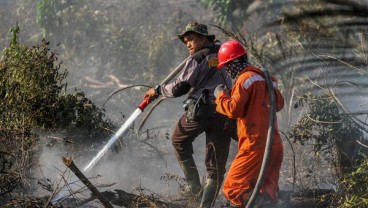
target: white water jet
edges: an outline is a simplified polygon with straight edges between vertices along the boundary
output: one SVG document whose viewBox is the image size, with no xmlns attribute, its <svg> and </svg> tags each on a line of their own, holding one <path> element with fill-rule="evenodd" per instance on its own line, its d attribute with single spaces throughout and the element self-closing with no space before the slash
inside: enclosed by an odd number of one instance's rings
<svg viewBox="0 0 368 208">
<path fill-rule="evenodd" d="M 87 165 L 83 170 L 84 171 L 81 172 L 86 173 L 92 169 L 102 157 L 106 152 L 114 143 L 130 126 L 134 121 L 142 112 L 141 108 L 137 108 L 132 114 L 119 129 L 108 141 L 107 143 L 97 154 Z M 68 186 L 64 186 L 60 191 L 58 195 L 52 200 L 52 204 L 58 202 L 61 198 L 65 197 L 70 192 L 65 190 Z M 76 183 L 77 181 L 76 177 L 73 177 L 71 181 L 69 188 L 71 188 L 71 185 Z"/>
<path fill-rule="evenodd" d="M 126 130 L 133 122 L 139 115 L 142 111 L 140 108 L 137 108 L 132 114 L 120 128 L 107 143 L 98 153 L 89 163 L 83 170 L 84 173 L 88 172 L 101 158 L 106 152 L 113 144 Z"/>
</svg>

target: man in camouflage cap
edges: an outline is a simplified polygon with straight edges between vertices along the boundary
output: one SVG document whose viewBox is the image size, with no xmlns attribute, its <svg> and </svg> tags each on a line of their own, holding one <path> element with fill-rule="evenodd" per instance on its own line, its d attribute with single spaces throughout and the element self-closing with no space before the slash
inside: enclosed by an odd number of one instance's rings
<svg viewBox="0 0 368 208">
<path fill-rule="evenodd" d="M 214 42 L 215 38 L 215 35 L 209 35 L 208 32 L 207 26 L 203 24 L 199 24 L 198 22 L 192 22 L 188 24 L 185 29 L 185 32 L 182 33 L 177 35 L 179 39 L 183 42 L 184 42 L 184 38 L 188 33 L 193 32 L 204 36 L 208 38 L 210 42 Z"/>
<path fill-rule="evenodd" d="M 229 148 L 231 137 L 236 138 L 236 133 L 235 128 L 226 128 L 227 118 L 222 115 L 217 113 L 215 109 L 215 98 L 213 93 L 216 86 L 225 82 L 227 86 L 232 86 L 231 77 L 222 69 L 216 70 L 218 60 L 217 55 L 220 45 L 215 40 L 215 36 L 208 34 L 207 26 L 196 22 L 191 22 L 185 27 L 185 31 L 181 34 L 178 34 L 178 38 L 186 45 L 190 56 L 178 77 L 170 83 L 161 85 L 147 91 L 145 97 L 150 99 L 155 99 L 160 95 L 167 97 L 178 97 L 187 94 L 189 95 L 185 102 L 185 112 L 178 122 L 172 136 L 172 142 L 178 162 L 183 171 L 187 185 L 183 193 L 197 197 L 200 201 L 200 208 L 209 208 L 213 206 L 219 190 L 222 184 L 226 170 L 225 168 L 229 152 Z M 206 135 L 205 162 L 207 173 L 207 178 L 203 188 L 202 188 L 198 171 L 193 156 L 193 142 L 202 132 Z M 221 72 L 225 76 L 222 78 Z"/>
</svg>

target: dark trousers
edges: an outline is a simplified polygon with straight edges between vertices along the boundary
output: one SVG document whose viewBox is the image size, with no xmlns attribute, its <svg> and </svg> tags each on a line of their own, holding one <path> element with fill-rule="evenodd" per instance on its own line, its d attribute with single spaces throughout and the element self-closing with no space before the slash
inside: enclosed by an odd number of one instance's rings
<svg viewBox="0 0 368 208">
<path fill-rule="evenodd" d="M 229 147 L 232 136 L 236 136 L 236 129 L 232 128 L 226 128 L 225 124 L 228 119 L 224 115 L 217 114 L 211 118 L 201 119 L 198 121 L 187 121 L 185 113 L 178 122 L 172 136 L 172 141 L 178 162 L 191 159 L 194 152 L 192 143 L 201 133 L 205 132 L 206 140 L 206 148 L 205 163 L 207 171 L 207 178 L 222 181 L 226 170 L 225 168 L 229 152 Z"/>
</svg>

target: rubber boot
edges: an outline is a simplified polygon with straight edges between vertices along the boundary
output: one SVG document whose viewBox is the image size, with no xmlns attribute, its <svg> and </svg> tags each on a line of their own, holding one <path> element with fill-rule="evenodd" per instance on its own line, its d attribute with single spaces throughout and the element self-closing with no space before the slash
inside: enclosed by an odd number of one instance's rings
<svg viewBox="0 0 368 208">
<path fill-rule="evenodd" d="M 220 187 L 220 185 L 217 180 L 209 179 L 208 180 L 207 178 L 206 183 L 203 189 L 203 193 L 201 201 L 200 208 L 211 208 L 215 203 L 216 198 Z"/>
<path fill-rule="evenodd" d="M 186 182 L 187 183 L 184 190 L 183 194 L 189 196 L 196 196 L 200 193 L 201 189 L 200 179 L 199 176 L 197 168 L 193 158 L 191 159 L 182 161 L 178 161 L 181 168 L 182 168 Z"/>
</svg>

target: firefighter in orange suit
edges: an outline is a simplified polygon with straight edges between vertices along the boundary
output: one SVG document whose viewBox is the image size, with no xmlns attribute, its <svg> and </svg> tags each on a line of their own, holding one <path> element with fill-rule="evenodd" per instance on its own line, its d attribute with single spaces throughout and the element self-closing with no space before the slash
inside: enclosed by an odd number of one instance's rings
<svg viewBox="0 0 368 208">
<path fill-rule="evenodd" d="M 216 111 L 229 117 L 237 120 L 238 148 L 238 152 L 230 167 L 225 180 L 223 190 L 225 195 L 232 207 L 242 207 L 246 205 L 252 191 L 257 181 L 261 167 L 266 144 L 269 120 L 270 101 L 265 76 L 261 69 L 250 65 L 247 59 L 247 51 L 238 41 L 230 40 L 221 45 L 218 55 L 219 63 L 218 68 L 224 67 L 235 81 L 230 96 L 227 94 L 225 86 L 219 85 L 214 92 L 216 99 Z M 276 118 L 273 136 L 272 148 L 268 167 L 266 169 L 265 179 L 255 203 L 256 206 L 262 203 L 277 203 L 278 182 L 283 156 L 283 145 L 278 131 Z M 275 98 L 275 107 L 276 111 L 280 111 L 284 105 L 284 99 L 280 92 L 276 87 L 276 79 L 271 77 L 274 88 Z"/>
</svg>

